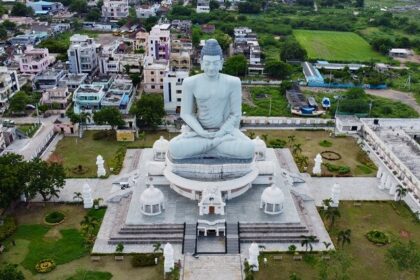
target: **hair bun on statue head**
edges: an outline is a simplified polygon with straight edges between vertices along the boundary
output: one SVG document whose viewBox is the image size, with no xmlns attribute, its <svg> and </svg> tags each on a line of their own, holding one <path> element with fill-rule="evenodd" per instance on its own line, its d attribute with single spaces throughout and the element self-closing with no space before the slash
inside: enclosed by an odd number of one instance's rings
<svg viewBox="0 0 420 280">
<path fill-rule="evenodd" d="M 220 56 L 222 59 L 223 57 L 223 53 L 221 48 L 217 40 L 213 39 L 208 39 L 205 43 L 205 44 L 201 51 L 201 60 L 205 55 L 212 56 Z"/>
</svg>

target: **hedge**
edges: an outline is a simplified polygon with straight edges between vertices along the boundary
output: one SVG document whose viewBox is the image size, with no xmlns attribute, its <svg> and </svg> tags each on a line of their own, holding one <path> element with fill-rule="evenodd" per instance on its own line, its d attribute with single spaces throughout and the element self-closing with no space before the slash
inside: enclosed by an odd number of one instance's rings
<svg viewBox="0 0 420 280">
<path fill-rule="evenodd" d="M 4 240 L 10 236 L 14 233 L 17 227 L 16 221 L 13 217 L 7 216 L 9 217 L 4 218 L 4 224 L 0 226 L 0 242 Z"/>
<path fill-rule="evenodd" d="M 152 266 L 156 265 L 155 260 L 157 257 L 158 259 L 163 255 L 160 253 L 146 253 L 144 254 L 137 254 L 133 255 L 132 260 L 131 258 L 131 263 L 133 267 L 139 267 Z"/>
</svg>

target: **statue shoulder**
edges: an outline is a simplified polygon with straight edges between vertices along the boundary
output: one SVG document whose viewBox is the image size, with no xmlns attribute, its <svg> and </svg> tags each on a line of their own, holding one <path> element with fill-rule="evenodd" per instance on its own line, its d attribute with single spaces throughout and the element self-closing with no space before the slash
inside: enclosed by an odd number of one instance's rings
<svg viewBox="0 0 420 280">
<path fill-rule="evenodd" d="M 194 85 L 194 84 L 198 82 L 201 77 L 199 77 L 203 75 L 201 74 L 196 74 L 198 75 L 190 76 L 188 77 L 183 80 L 183 86 L 187 86 L 190 87 Z"/>
<path fill-rule="evenodd" d="M 240 88 L 241 84 L 241 80 L 237 77 L 225 74 L 222 73 L 221 76 L 225 82 L 226 82 L 233 86 L 239 86 Z"/>
</svg>

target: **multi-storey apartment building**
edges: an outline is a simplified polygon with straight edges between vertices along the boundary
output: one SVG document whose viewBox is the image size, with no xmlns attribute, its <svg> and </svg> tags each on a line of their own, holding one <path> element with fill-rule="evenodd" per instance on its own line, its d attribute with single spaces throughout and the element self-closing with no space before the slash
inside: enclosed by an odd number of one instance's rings
<svg viewBox="0 0 420 280">
<path fill-rule="evenodd" d="M 42 90 L 50 88 L 53 88 L 58 86 L 60 80 L 65 74 L 64 70 L 60 69 L 48 69 L 36 75 L 33 80 L 33 88 L 37 90 Z"/>
<path fill-rule="evenodd" d="M 10 69 L 9 71 L 7 67 L 0 67 L 0 113 L 2 113 L 7 109 L 9 104 L 9 100 L 16 92 L 20 90 L 20 87 L 16 71 L 11 71 Z"/>
<path fill-rule="evenodd" d="M 169 65 L 167 61 L 162 60 L 158 61 L 153 59 L 153 57 L 149 56 L 145 58 L 143 73 L 144 81 L 144 91 L 152 93 L 153 92 L 163 92 L 163 80 L 165 76 L 165 72 L 168 71 Z"/>
<path fill-rule="evenodd" d="M 39 73 L 45 70 L 51 64 L 55 61 L 55 58 L 49 54 L 48 48 L 35 48 L 34 49 L 32 45 L 28 45 L 24 53 L 19 60 L 19 68 L 22 73 L 35 74 Z"/>
<path fill-rule="evenodd" d="M 71 44 L 68 51 L 69 71 L 71 73 L 86 73 L 92 75 L 96 73 L 98 69 L 98 53 L 100 48 L 100 44 L 95 43 L 93 39 L 86 35 L 74 34 L 70 39 Z"/>
<path fill-rule="evenodd" d="M 97 110 L 100 110 L 100 104 L 103 97 L 105 93 L 104 86 L 99 85 L 85 84 L 81 84 L 75 91 L 73 95 L 74 113 L 79 114 L 82 112 L 87 112 L 92 113 Z"/>
<path fill-rule="evenodd" d="M 189 72 L 185 71 L 171 71 L 166 73 L 163 84 L 164 88 L 163 92 L 164 94 L 164 108 L 167 113 L 171 114 L 180 113 L 181 104 L 182 98 L 182 86 L 183 80 L 189 76 Z"/>
<path fill-rule="evenodd" d="M 148 55 L 152 57 L 156 60 L 169 60 L 170 52 L 170 24 L 160 24 L 154 26 L 150 32 L 148 39 Z"/>
<path fill-rule="evenodd" d="M 129 13 L 129 5 L 128 0 L 106 0 L 103 2 L 102 11 L 102 17 L 105 17 L 104 18 L 112 21 L 116 21 L 120 19 L 128 17 Z"/>
</svg>

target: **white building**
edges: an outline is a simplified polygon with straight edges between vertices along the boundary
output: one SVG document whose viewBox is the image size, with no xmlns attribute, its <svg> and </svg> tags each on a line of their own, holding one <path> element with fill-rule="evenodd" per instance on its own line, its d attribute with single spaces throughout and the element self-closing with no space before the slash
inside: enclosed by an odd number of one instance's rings
<svg viewBox="0 0 420 280">
<path fill-rule="evenodd" d="M 7 67 L 0 67 L 0 113 L 2 113 L 7 109 L 9 104 L 9 100 L 14 94 L 20 90 L 20 87 L 16 71 L 11 71 L 10 69 L 9 71 Z"/>
<path fill-rule="evenodd" d="M 105 0 L 102 7 L 102 17 L 109 20 L 117 20 L 128 17 L 129 13 L 129 5 L 128 0 Z"/>
<path fill-rule="evenodd" d="M 74 109 L 74 113 L 79 114 L 82 112 L 92 113 L 97 110 L 101 109 L 101 101 L 105 94 L 104 86 L 100 85 L 82 84 L 76 90 L 73 95 Z"/>
<path fill-rule="evenodd" d="M 74 34 L 70 39 L 71 44 L 68 51 L 69 71 L 71 73 L 80 73 L 95 74 L 98 69 L 98 55 L 100 44 L 95 43 L 93 39 L 86 35 Z"/>
<path fill-rule="evenodd" d="M 119 48 L 123 42 L 121 41 L 116 41 L 111 44 L 103 47 L 101 53 L 99 57 L 99 69 L 100 73 L 105 75 L 110 74 L 125 73 L 127 65 L 129 68 L 129 73 L 140 73 L 143 65 L 144 58 L 144 54 L 138 54 L 120 53 Z"/>
<path fill-rule="evenodd" d="M 158 24 L 152 28 L 148 37 L 148 54 L 156 60 L 169 60 L 170 52 L 170 40 L 171 42 L 170 33 L 170 24 Z"/>
<path fill-rule="evenodd" d="M 209 8 L 210 1 L 208 0 L 197 0 L 197 4 L 196 11 L 198 13 L 209 13 L 210 11 L 210 6 Z"/>
<path fill-rule="evenodd" d="M 407 57 L 412 55 L 413 54 L 412 50 L 408 49 L 398 48 L 394 48 L 389 51 L 389 56 L 394 57 L 406 58 Z"/>
<path fill-rule="evenodd" d="M 147 7 L 140 7 L 136 8 L 136 14 L 138 18 L 147 18 L 156 16 L 157 13 L 160 7 L 160 5 L 158 4 L 154 4 L 154 5 Z"/>
<path fill-rule="evenodd" d="M 169 69 L 169 62 L 164 60 L 155 60 L 150 56 L 146 56 L 144 62 L 143 76 L 144 82 L 144 91 L 148 93 L 159 92 L 163 92 L 164 87 L 163 85 L 165 74 Z"/>
<path fill-rule="evenodd" d="M 189 71 L 177 71 L 173 72 L 167 72 L 164 78 L 163 83 L 164 89 L 163 87 L 164 97 L 164 108 L 167 113 L 175 113 L 179 114 L 180 112 L 182 96 L 182 86 L 183 80 L 189 76 Z"/>
</svg>

